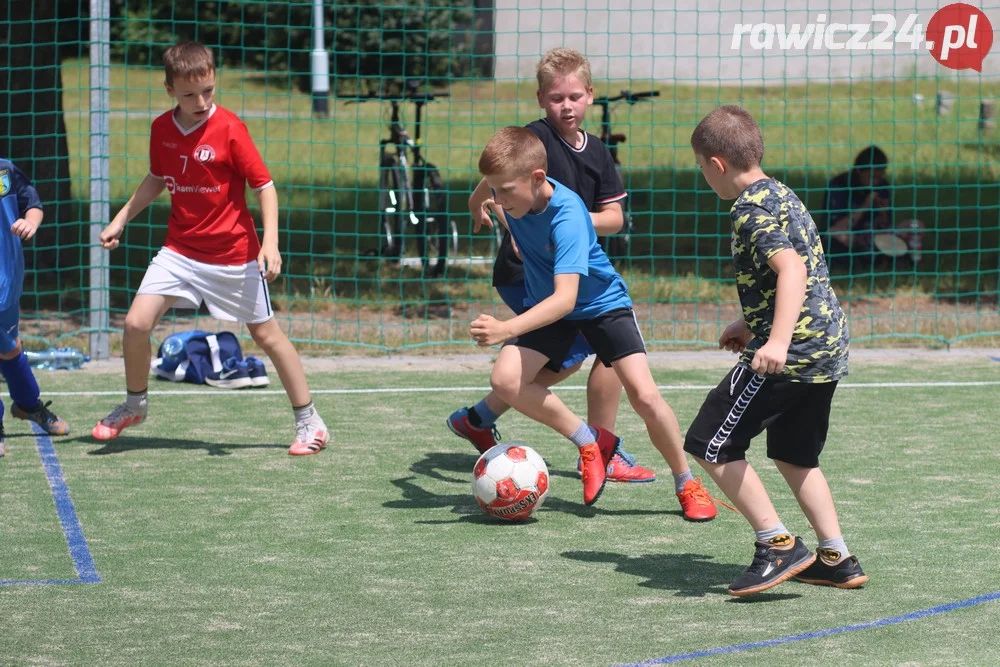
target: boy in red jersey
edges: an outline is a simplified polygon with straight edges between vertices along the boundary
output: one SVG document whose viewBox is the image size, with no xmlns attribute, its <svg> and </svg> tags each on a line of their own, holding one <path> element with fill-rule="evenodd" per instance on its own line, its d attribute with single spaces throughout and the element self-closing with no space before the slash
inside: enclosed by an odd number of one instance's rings
<svg viewBox="0 0 1000 667">
<path fill-rule="evenodd" d="M 152 122 L 150 144 L 150 170 L 132 197 L 100 235 L 102 246 L 110 250 L 118 247 L 125 225 L 167 188 L 171 196 L 171 210 L 165 244 L 153 259 L 126 316 L 123 341 L 127 391 L 127 399 L 93 428 L 92 436 L 100 440 L 114 440 L 124 428 L 141 423 L 146 418 L 151 331 L 170 307 L 198 308 L 204 300 L 214 318 L 244 322 L 255 342 L 273 362 L 295 413 L 296 437 L 288 452 L 293 455 L 316 454 L 327 445 L 330 433 L 314 407 L 301 361 L 295 348 L 273 318 L 267 286 L 282 270 L 277 237 L 278 203 L 274 184 L 245 126 L 235 114 L 214 104 L 215 66 L 213 54 L 201 44 L 186 42 L 171 47 L 164 55 L 166 91 L 177 103 L 175 108 L 159 116 Z M 258 198 L 264 232 L 261 244 L 244 196 L 248 181 Z"/>
</svg>

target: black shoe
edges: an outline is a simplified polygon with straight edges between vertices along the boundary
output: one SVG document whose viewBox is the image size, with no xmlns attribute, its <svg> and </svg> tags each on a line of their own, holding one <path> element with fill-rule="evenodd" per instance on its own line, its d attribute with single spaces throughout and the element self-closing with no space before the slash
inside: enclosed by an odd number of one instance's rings
<svg viewBox="0 0 1000 667">
<path fill-rule="evenodd" d="M 798 581 L 810 584 L 832 586 L 845 589 L 851 589 L 860 587 L 868 582 L 868 577 L 864 573 L 856 557 L 852 555 L 832 565 L 824 560 L 818 549 L 816 561 L 808 567 L 793 577 Z"/>
<path fill-rule="evenodd" d="M 809 567 L 817 556 L 808 549 L 800 538 L 784 535 L 767 542 L 757 541 L 755 554 L 750 565 L 742 575 L 729 586 L 729 594 L 736 596 L 748 596 L 772 588 Z"/>
</svg>

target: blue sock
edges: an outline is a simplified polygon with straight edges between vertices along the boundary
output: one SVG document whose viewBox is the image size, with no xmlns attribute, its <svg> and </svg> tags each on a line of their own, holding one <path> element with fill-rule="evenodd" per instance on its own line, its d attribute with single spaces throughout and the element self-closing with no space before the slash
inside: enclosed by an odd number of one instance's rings
<svg viewBox="0 0 1000 667">
<path fill-rule="evenodd" d="M 473 413 L 478 417 L 479 423 L 472 425 L 482 428 L 490 428 L 494 426 L 498 417 L 489 407 L 485 398 L 469 409 L 470 414 Z M 470 422 L 472 421 L 470 416 Z"/>
<path fill-rule="evenodd" d="M 39 401 L 40 391 L 27 357 L 23 352 L 13 359 L 5 360 L 0 360 L 0 370 L 7 384 L 10 395 L 14 402 L 21 408 L 29 412 L 39 407 Z"/>
</svg>

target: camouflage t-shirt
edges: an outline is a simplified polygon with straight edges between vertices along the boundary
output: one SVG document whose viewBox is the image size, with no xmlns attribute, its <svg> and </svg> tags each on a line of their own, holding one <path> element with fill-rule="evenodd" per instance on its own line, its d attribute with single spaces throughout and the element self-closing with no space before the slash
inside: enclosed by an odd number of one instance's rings
<svg viewBox="0 0 1000 667">
<path fill-rule="evenodd" d="M 738 290 L 744 318 L 754 336 L 741 360 L 749 364 L 755 351 L 768 340 L 774 318 L 777 275 L 767 264 L 768 260 L 780 251 L 791 248 L 803 259 L 807 270 L 806 296 L 793 334 L 782 378 L 802 382 L 827 382 L 837 380 L 848 373 L 849 333 L 847 319 L 832 288 L 820 238 L 815 223 L 805 206 L 790 188 L 773 179 L 762 179 L 747 187 L 735 202 L 730 212 L 733 224 L 732 249 Z"/>
</svg>

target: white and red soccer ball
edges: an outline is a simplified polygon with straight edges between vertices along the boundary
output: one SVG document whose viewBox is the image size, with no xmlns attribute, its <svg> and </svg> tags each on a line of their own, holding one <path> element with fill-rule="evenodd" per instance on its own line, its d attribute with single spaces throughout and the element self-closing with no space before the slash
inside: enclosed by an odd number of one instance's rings
<svg viewBox="0 0 1000 667">
<path fill-rule="evenodd" d="M 525 520 L 543 504 L 549 489 L 549 477 L 546 464 L 537 452 L 522 443 L 504 443 L 492 447 L 477 460 L 473 470 L 473 492 L 477 503 L 488 515 L 505 520 Z"/>
</svg>

